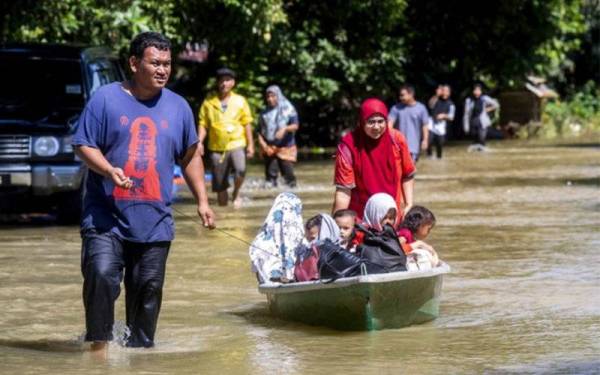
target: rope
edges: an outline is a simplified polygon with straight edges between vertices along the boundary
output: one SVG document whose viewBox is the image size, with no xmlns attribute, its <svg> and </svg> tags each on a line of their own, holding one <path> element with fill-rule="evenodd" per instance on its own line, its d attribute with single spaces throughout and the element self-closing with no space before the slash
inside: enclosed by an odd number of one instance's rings
<svg viewBox="0 0 600 375">
<path fill-rule="evenodd" d="M 250 242 L 224 230 L 217 227 L 213 229 L 227 236 L 245 244 L 266 254 L 273 257 L 279 258 L 278 256 L 268 251 L 254 245 Z M 192 220 L 192 221 L 196 221 L 202 224 L 202 220 L 198 217 L 190 215 L 178 209 L 174 206 L 172 206 L 172 209 L 181 215 Z"/>
</svg>

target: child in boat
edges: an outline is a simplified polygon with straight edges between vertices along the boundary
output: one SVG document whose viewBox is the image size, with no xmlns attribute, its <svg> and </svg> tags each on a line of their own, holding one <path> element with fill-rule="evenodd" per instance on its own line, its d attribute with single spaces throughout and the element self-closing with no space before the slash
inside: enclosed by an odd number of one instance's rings
<svg viewBox="0 0 600 375">
<path fill-rule="evenodd" d="M 432 267 L 439 265 L 439 259 L 437 254 L 433 247 L 423 241 L 428 237 L 431 230 L 435 225 L 436 221 L 434 214 L 429 210 L 422 206 L 414 206 L 406 214 L 398 230 L 399 239 L 406 254 L 410 254 L 414 253 L 412 257 L 418 264 L 422 264 L 425 259 L 417 259 L 424 258 L 430 262 Z"/>
<path fill-rule="evenodd" d="M 366 204 L 363 216 L 364 223 L 369 227 L 378 231 L 381 231 L 386 224 L 390 225 L 395 228 L 397 213 L 398 212 L 395 200 L 391 195 L 384 193 L 377 193 L 370 197 Z"/>
<path fill-rule="evenodd" d="M 296 261 L 294 270 L 295 280 L 301 281 L 319 280 L 319 271 L 317 266 L 318 262 L 319 253 L 316 249 L 321 245 L 328 241 L 336 245 L 340 244 L 340 231 L 334 219 L 329 215 L 323 213 L 310 218 L 305 225 L 305 238 L 300 246 L 295 249 Z"/>
<path fill-rule="evenodd" d="M 338 245 L 340 241 L 340 230 L 333 218 L 329 214 L 322 213 L 308 219 L 305 225 L 305 238 L 309 245 L 322 241 L 329 240 Z"/>
<path fill-rule="evenodd" d="M 397 236 L 396 229 L 397 215 L 398 211 L 395 200 L 391 195 L 384 193 L 377 193 L 370 197 L 365 206 L 363 217 L 364 221 L 363 225 L 357 227 L 357 232 L 363 234 L 363 241 L 358 247 L 357 251 L 370 263 L 384 268 L 387 272 L 406 271 L 406 257 L 405 252 L 402 248 Z"/>
<path fill-rule="evenodd" d="M 340 245 L 352 253 L 356 252 L 356 247 L 357 243 L 354 241 L 356 238 L 356 233 L 355 229 L 356 219 L 357 214 L 354 210 L 346 209 L 335 211 L 334 215 L 334 219 L 340 230 L 340 236 L 341 238 Z"/>
<path fill-rule="evenodd" d="M 312 217 L 306 221 L 305 228 L 305 237 L 308 243 L 312 243 L 318 238 L 322 222 L 322 218 L 323 218 L 321 214 Z"/>
</svg>

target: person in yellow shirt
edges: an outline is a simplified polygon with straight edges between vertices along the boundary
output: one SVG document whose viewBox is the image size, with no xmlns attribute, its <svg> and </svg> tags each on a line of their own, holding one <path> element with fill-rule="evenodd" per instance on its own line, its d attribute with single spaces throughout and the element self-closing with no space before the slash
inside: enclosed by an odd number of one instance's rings
<svg viewBox="0 0 600 375">
<path fill-rule="evenodd" d="M 248 103 L 244 97 L 233 92 L 236 76 L 233 70 L 226 68 L 217 69 L 217 85 L 218 91 L 216 95 L 210 96 L 202 103 L 199 113 L 199 125 L 200 153 L 204 154 L 203 142 L 208 136 L 208 149 L 212 163 L 212 190 L 218 194 L 218 204 L 226 207 L 229 199 L 227 189 L 229 185 L 228 178 L 232 171 L 234 175 L 234 188 L 232 196 L 232 200 L 235 208 L 239 208 L 241 204 L 239 193 L 244 180 L 246 167 L 246 157 L 252 158 L 254 154 L 254 147 L 252 127 L 253 118 Z"/>
</svg>

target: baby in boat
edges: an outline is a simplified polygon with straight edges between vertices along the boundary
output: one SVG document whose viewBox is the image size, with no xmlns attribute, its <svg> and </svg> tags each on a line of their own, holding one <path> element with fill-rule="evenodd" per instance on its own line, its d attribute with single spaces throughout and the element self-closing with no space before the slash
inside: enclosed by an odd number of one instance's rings
<svg viewBox="0 0 600 375">
<path fill-rule="evenodd" d="M 319 237 L 319 233 L 321 228 L 323 218 L 320 214 L 312 217 L 306 221 L 305 226 L 305 237 L 308 243 L 313 243 Z"/>
<path fill-rule="evenodd" d="M 308 219 L 305 225 L 305 238 L 295 251 L 296 259 L 296 263 L 294 269 L 295 281 L 306 281 L 317 280 L 321 277 L 318 266 L 319 254 L 318 247 L 323 245 L 328 241 L 338 246 L 340 242 L 340 231 L 334 219 L 330 215 L 322 213 Z"/>
<path fill-rule="evenodd" d="M 356 246 L 358 242 L 356 236 L 355 226 L 356 222 L 356 217 L 357 215 L 355 211 L 348 209 L 343 209 L 335 212 L 333 217 L 340 230 L 340 239 L 341 237 L 340 246 L 341 246 L 352 253 L 356 253 Z"/>
<path fill-rule="evenodd" d="M 428 237 L 430 232 L 435 225 L 436 221 L 434 214 L 429 210 L 422 206 L 414 206 L 406 214 L 398 230 L 399 239 L 408 256 L 407 263 L 408 270 L 421 269 L 435 267 L 439 265 L 439 258 L 433 247 L 423 241 Z"/>
</svg>

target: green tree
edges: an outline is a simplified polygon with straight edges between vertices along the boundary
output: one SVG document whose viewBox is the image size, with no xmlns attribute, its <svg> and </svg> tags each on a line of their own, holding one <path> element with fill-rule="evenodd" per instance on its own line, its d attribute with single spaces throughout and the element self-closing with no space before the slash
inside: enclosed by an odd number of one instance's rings
<svg viewBox="0 0 600 375">
<path fill-rule="evenodd" d="M 121 53 L 125 51 L 132 36 L 142 31 L 153 30 L 160 30 L 176 40 L 178 36 L 178 20 L 175 16 L 173 2 L 151 0 L 23 0 L 21 1 L 9 1 L 2 4 L 3 15 L 0 27 L 2 41 L 46 43 L 86 43 L 111 46 Z"/>
<path fill-rule="evenodd" d="M 186 95 L 195 107 L 214 85 L 213 72 L 218 66 L 227 65 L 239 72 L 238 91 L 247 96 L 256 111 L 262 106 L 262 92 L 269 83 L 278 83 L 299 109 L 303 125 L 304 143 L 330 144 L 339 134 L 341 128 L 353 126 L 356 118 L 356 109 L 362 99 L 374 95 L 394 102 L 397 87 L 403 80 L 417 84 L 420 98 L 424 100 L 436 82 L 447 81 L 460 90 L 476 79 L 498 88 L 520 84 L 525 74 L 536 73 L 560 80 L 574 69 L 575 62 L 593 72 L 588 59 L 577 53 L 582 40 L 593 54 L 597 31 L 598 0 L 493 0 L 486 2 L 450 0 L 440 1 L 402 0 L 330 0 L 326 1 L 270 0 L 9 0 L 0 3 L 0 41 L 73 42 L 110 45 L 124 55 L 131 37 L 140 31 L 155 30 L 163 32 L 173 40 L 175 52 L 187 41 L 206 41 L 209 47 L 209 60 L 203 64 L 180 64 L 176 76 L 175 88 Z M 581 84 L 591 77 L 579 77 L 576 81 Z"/>
<path fill-rule="evenodd" d="M 411 58 L 406 67 L 417 82 L 431 84 L 440 79 L 449 81 L 460 87 L 479 79 L 493 87 L 504 87 L 522 83 L 525 74 L 533 73 L 551 77 L 558 76 L 568 62 L 568 54 L 579 46 L 579 37 L 585 28 L 581 12 L 581 1 L 559 0 L 496 0 L 484 2 L 449 0 L 441 2 L 434 2 L 411 0 L 407 9 L 408 22 L 404 25 Z"/>
</svg>

